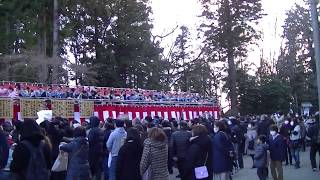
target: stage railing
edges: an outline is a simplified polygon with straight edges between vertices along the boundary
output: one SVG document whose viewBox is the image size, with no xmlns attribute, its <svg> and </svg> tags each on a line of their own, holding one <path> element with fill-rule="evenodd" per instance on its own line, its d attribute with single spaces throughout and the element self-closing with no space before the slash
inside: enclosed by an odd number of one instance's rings
<svg viewBox="0 0 320 180">
<path fill-rule="evenodd" d="M 126 104 L 130 105 L 134 104 L 139 105 L 171 105 L 182 106 L 213 106 L 217 107 L 218 105 L 217 103 L 213 102 L 193 102 L 173 101 L 151 101 L 131 100 L 118 100 L 98 99 L 82 99 L 62 98 L 56 98 L 36 97 L 38 98 L 32 97 L 17 97 L 13 98 L 5 97 L 0 97 L 0 99 L 13 99 L 15 103 L 17 103 L 22 99 L 42 99 L 42 100 L 50 102 L 52 100 L 72 100 L 77 104 L 82 101 L 93 101 L 95 105 L 99 105 L 99 104 L 103 105 L 108 104 L 121 104 L 126 105 Z"/>
</svg>

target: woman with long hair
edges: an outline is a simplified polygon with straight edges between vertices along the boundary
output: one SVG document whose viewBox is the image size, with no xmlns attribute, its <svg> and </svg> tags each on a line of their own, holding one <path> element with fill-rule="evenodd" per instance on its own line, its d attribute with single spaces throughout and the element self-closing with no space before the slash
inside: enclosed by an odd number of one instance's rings
<svg viewBox="0 0 320 180">
<path fill-rule="evenodd" d="M 169 180 L 168 164 L 167 159 L 168 161 L 168 150 L 167 139 L 166 135 L 162 129 L 158 128 L 151 128 L 148 132 L 148 138 L 145 140 L 144 145 L 143 152 L 140 164 L 140 172 L 141 176 L 144 176 L 144 179 L 153 180 Z"/>
</svg>

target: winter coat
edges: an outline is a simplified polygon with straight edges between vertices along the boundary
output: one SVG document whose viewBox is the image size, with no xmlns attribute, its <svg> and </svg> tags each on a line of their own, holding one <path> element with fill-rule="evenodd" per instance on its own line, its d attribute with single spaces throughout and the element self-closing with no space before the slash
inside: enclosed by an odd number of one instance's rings
<svg viewBox="0 0 320 180">
<path fill-rule="evenodd" d="M 122 127 L 118 128 L 116 128 L 110 135 L 107 142 L 107 147 L 109 151 L 110 152 L 111 152 L 112 157 L 114 157 L 118 156 L 118 153 L 122 145 L 124 144 L 127 134 L 124 128 Z"/>
<path fill-rule="evenodd" d="M 258 144 L 256 147 L 255 151 L 254 160 L 254 166 L 257 168 L 263 168 L 267 167 L 268 159 L 268 155 L 267 150 L 269 149 L 269 145 L 267 144 Z"/>
<path fill-rule="evenodd" d="M 301 138 L 304 139 L 305 139 L 306 135 L 306 127 L 304 123 L 305 122 L 301 122 L 299 123 L 301 130 Z"/>
<path fill-rule="evenodd" d="M 272 136 L 269 136 L 269 143 L 270 157 L 272 161 L 281 161 L 285 160 L 286 150 L 286 146 L 285 141 L 282 135 L 278 134 L 274 139 Z"/>
<path fill-rule="evenodd" d="M 141 180 L 142 178 L 140 174 L 139 166 L 140 164 L 143 148 L 140 139 L 136 139 L 132 140 L 127 140 L 124 145 L 120 148 L 116 165 L 116 179 L 119 180 Z"/>
<path fill-rule="evenodd" d="M 9 152 L 9 147 L 7 142 L 7 138 L 6 136 L 2 130 L 0 130 L 0 170 L 4 168 L 5 168 L 6 165 L 8 160 Z"/>
<path fill-rule="evenodd" d="M 233 143 L 237 143 L 239 144 L 243 142 L 244 138 L 244 134 L 241 130 L 240 126 L 236 124 L 232 124 L 230 127 L 232 137 L 231 135 L 231 139 Z"/>
<path fill-rule="evenodd" d="M 168 157 L 168 147 L 167 142 L 161 142 L 152 140 L 148 138 L 149 139 L 145 139 L 143 152 L 140 164 L 140 173 L 142 177 L 149 167 L 149 178 L 153 180 L 169 180 L 168 163 L 167 165 Z"/>
<path fill-rule="evenodd" d="M 257 132 L 255 128 L 248 128 L 246 136 L 246 144 L 247 154 L 251 155 L 255 154 L 255 150 L 257 138 Z M 253 139 L 254 145 L 254 149 L 250 149 L 248 148 L 250 141 L 252 141 Z"/>
<path fill-rule="evenodd" d="M 88 157 L 89 153 L 89 147 L 87 139 L 83 137 L 78 137 L 71 141 L 70 143 L 62 145 L 59 149 L 65 152 L 68 152 L 68 158 L 67 175 L 66 180 L 86 180 L 90 178 L 90 173 Z"/>
<path fill-rule="evenodd" d="M 48 127 L 46 129 L 47 135 L 48 133 L 48 139 L 49 137 L 52 147 L 52 160 L 53 164 L 55 160 L 56 159 L 59 153 L 59 145 L 61 142 L 64 136 L 64 134 L 62 130 L 61 129 L 57 129 L 55 128 L 53 123 L 49 122 L 48 123 Z"/>
<path fill-rule="evenodd" d="M 282 124 L 281 128 L 280 129 L 280 133 L 285 139 L 289 139 L 291 128 L 292 127 L 288 124 Z"/>
<path fill-rule="evenodd" d="M 257 130 L 258 136 L 263 135 L 267 136 L 268 137 L 270 133 L 269 128 L 273 123 L 274 125 L 274 122 L 270 119 L 264 119 L 266 120 L 262 120 L 258 125 L 258 129 Z"/>
<path fill-rule="evenodd" d="M 290 134 L 290 141 L 297 141 L 301 140 L 301 136 L 302 138 L 301 133 L 301 129 L 300 125 L 296 125 L 293 129 Z"/>
<path fill-rule="evenodd" d="M 21 142 L 23 141 L 27 141 L 32 144 L 37 149 L 40 145 L 40 143 L 43 143 L 42 148 L 42 150 L 46 166 L 45 168 L 49 170 L 50 168 L 51 170 L 51 150 L 48 144 L 44 143 L 43 138 L 44 140 L 44 137 L 42 133 L 39 125 L 33 120 L 25 120 L 22 125 L 20 141 L 15 148 L 12 155 L 13 159 L 11 163 L 10 168 L 11 172 L 15 173 L 18 178 L 17 179 L 23 180 L 25 179 L 24 174 L 26 171 L 29 164 L 30 156 L 31 158 L 31 153 L 26 145 Z"/>
<path fill-rule="evenodd" d="M 89 150 L 89 160 L 91 171 L 93 171 L 92 173 L 96 173 L 94 171 L 99 168 L 102 166 L 103 156 L 103 150 L 104 132 L 99 127 L 98 128 L 100 120 L 96 117 L 91 117 L 90 120 L 90 124 L 91 128 L 88 134 Z"/>
<path fill-rule="evenodd" d="M 232 160 L 230 156 L 230 147 L 231 143 L 226 133 L 220 131 L 214 135 L 213 140 L 212 146 L 213 152 L 213 172 L 217 174 L 219 173 L 228 172 L 232 166 Z"/>
<path fill-rule="evenodd" d="M 180 130 L 178 131 L 177 131 L 172 134 L 171 143 L 173 145 L 171 145 L 173 149 L 172 154 L 173 152 L 173 157 L 184 158 L 182 159 L 186 158 L 187 154 L 187 150 L 189 145 L 189 139 L 190 139 L 192 135 L 190 131 L 184 130 Z"/>
<path fill-rule="evenodd" d="M 320 128 L 319 123 L 316 123 L 312 125 L 308 128 L 307 132 L 307 136 L 311 138 L 311 143 L 314 144 L 319 144 L 320 142 L 318 142 L 318 136 L 320 132 Z"/>
<path fill-rule="evenodd" d="M 209 136 L 205 135 L 205 136 L 192 137 L 190 140 L 190 145 L 187 152 L 186 160 L 183 166 L 183 172 L 186 173 L 182 176 L 187 178 L 185 179 L 188 180 L 194 180 L 196 179 L 195 174 L 195 168 L 200 167 L 205 165 L 207 168 L 209 174 L 209 178 L 205 178 L 202 180 L 212 180 L 213 178 L 213 174 L 212 159 L 213 161 L 212 152 L 212 142 Z"/>
</svg>

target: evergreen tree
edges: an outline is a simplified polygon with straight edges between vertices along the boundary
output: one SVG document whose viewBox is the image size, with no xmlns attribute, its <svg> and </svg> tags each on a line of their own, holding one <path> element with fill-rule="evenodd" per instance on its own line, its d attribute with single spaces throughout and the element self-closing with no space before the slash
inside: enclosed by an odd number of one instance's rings
<svg viewBox="0 0 320 180">
<path fill-rule="evenodd" d="M 201 1 L 203 8 L 202 16 L 206 19 L 207 23 L 202 24 L 201 27 L 204 32 L 206 48 L 205 53 L 214 61 L 221 61 L 227 63 L 229 97 L 231 102 L 231 114 L 236 115 L 238 111 L 238 97 L 236 81 L 237 74 L 236 69 L 236 60 L 241 60 L 247 56 L 247 48 L 249 44 L 254 44 L 259 34 L 254 27 L 254 26 L 263 15 L 262 10 L 261 0 L 203 0 Z"/>
<path fill-rule="evenodd" d="M 277 62 L 277 73 L 280 79 L 290 85 L 291 91 L 287 93 L 292 97 L 291 100 L 296 108 L 304 101 L 311 101 L 315 106 L 317 103 L 315 73 L 315 64 L 313 44 L 312 35 L 310 14 L 308 9 L 303 6 L 296 4 L 291 10 L 287 12 L 287 18 L 285 19 L 285 23 L 283 27 L 283 36 L 284 44 Z"/>
</svg>

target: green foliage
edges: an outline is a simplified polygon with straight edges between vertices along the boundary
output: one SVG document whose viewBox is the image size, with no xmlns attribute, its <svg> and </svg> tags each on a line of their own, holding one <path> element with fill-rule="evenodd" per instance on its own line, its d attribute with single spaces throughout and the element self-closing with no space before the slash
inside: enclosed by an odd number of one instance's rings
<svg viewBox="0 0 320 180">
<path fill-rule="evenodd" d="M 59 78 L 59 82 L 67 82 L 74 79 L 78 83 L 103 86 L 163 89 L 163 69 L 160 54 L 162 50 L 157 42 L 153 42 L 151 34 L 152 24 L 149 17 L 152 12 L 148 0 L 104 0 L 58 1 L 58 22 L 54 22 L 53 13 L 53 0 L 34 1 L 30 0 L 2 0 L 0 6 L 0 23 L 5 25 L 0 27 L 0 56 L 2 53 L 0 72 L 9 73 L 8 69 L 14 69 L 12 77 L 21 77 L 15 74 L 21 68 L 19 64 L 34 65 L 37 78 L 31 78 L 30 81 L 53 83 Z M 53 45 L 54 23 L 58 24 L 59 34 L 57 58 L 53 50 Z M 1 80 L 24 80 L 17 78 L 10 78 L 6 76 Z M 10 62 L 9 56 L 15 56 L 16 61 Z M 34 76 L 26 72 L 23 76 Z M 68 78 L 66 70 L 70 72 Z M 33 61 L 38 63 L 28 63 Z"/>
<path fill-rule="evenodd" d="M 263 16 L 262 9 L 261 0 L 201 0 L 203 8 L 202 16 L 205 18 L 206 22 L 201 25 L 201 28 L 204 33 L 206 47 L 204 50 L 207 57 L 214 62 L 220 61 L 227 64 L 225 66 L 228 73 L 227 84 L 226 82 L 231 103 L 231 114 L 237 115 L 238 111 L 238 95 L 236 79 L 237 77 L 236 62 L 242 60 L 247 56 L 248 49 L 248 45 L 254 44 L 256 39 L 259 38 L 259 33 L 254 26 L 258 24 L 259 19 Z"/>
<path fill-rule="evenodd" d="M 315 63 L 314 54 L 311 25 L 311 20 L 309 10 L 302 6 L 296 4 L 291 10 L 287 12 L 287 17 L 285 21 L 283 33 L 283 38 L 285 43 L 277 62 L 277 72 L 278 76 L 281 80 L 289 85 L 291 91 L 287 92 L 292 98 L 291 100 L 296 108 L 301 105 L 302 102 L 307 101 L 312 102 L 315 106 L 317 103 L 315 73 Z"/>
<path fill-rule="evenodd" d="M 237 84 L 239 95 L 239 111 L 241 115 L 254 114 L 262 114 L 266 113 L 271 114 L 278 111 L 287 112 L 289 111 L 290 94 L 287 92 L 290 92 L 290 86 L 273 75 L 266 75 L 264 80 L 261 80 L 254 76 L 248 74 L 248 66 L 242 69 L 240 67 L 237 71 Z"/>
</svg>

